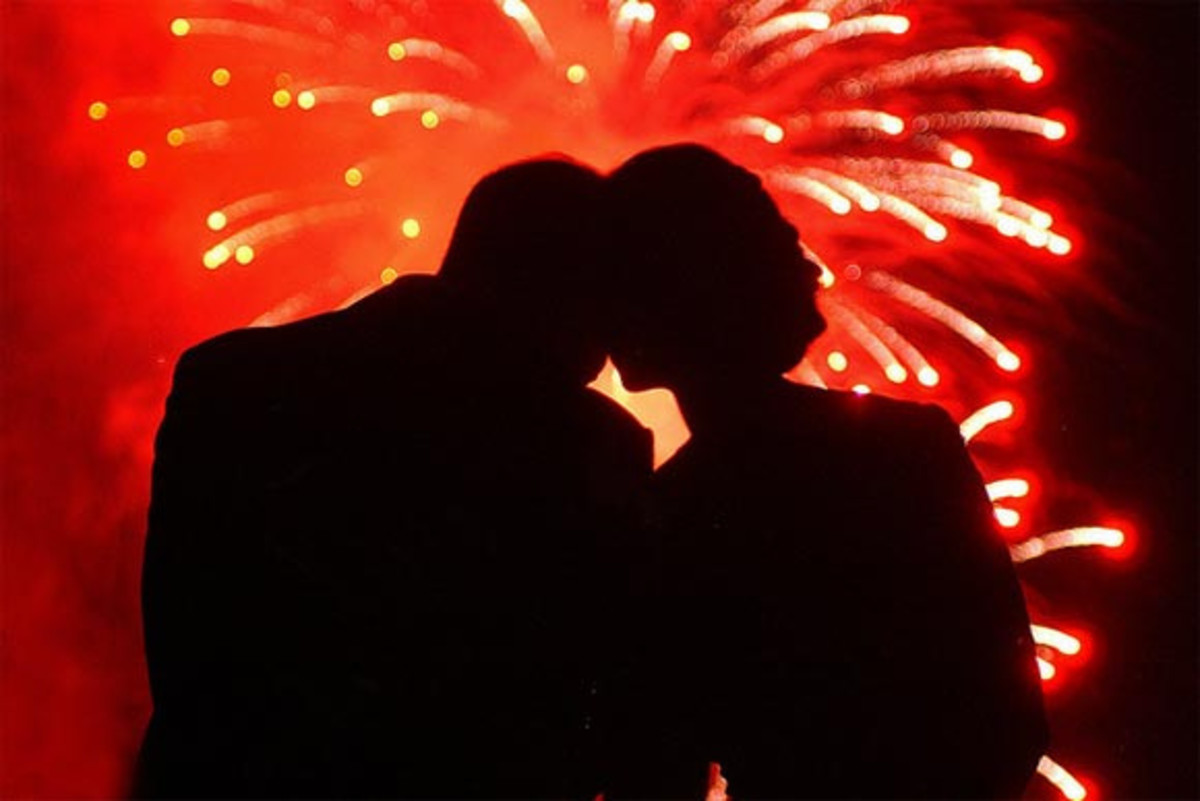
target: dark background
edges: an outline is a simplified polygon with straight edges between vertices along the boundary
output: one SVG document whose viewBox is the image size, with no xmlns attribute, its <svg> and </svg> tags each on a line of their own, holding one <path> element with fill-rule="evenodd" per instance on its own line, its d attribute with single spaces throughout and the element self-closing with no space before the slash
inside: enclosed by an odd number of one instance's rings
<svg viewBox="0 0 1200 801">
<path fill-rule="evenodd" d="M 1197 319 L 1200 311 L 1197 188 L 1200 183 L 1197 89 L 1200 5 L 1192 2 L 1118 2 L 1029 3 L 1035 8 L 1057 7 L 1089 36 L 1071 39 L 1071 58 L 1060 60 L 1057 80 L 1084 124 L 1076 144 L 1100 178 L 1093 202 L 1113 217 L 1087 233 L 1092 247 L 1104 250 L 1088 263 L 1111 296 L 1071 310 L 1080 322 L 1080 335 L 1063 337 L 1061 352 L 1039 369 L 1043 405 L 1058 410 L 1039 421 L 1039 437 L 1063 473 L 1097 490 L 1108 507 L 1129 511 L 1137 538 L 1137 554 L 1125 564 L 1097 562 L 1091 570 L 1061 570 L 1052 578 L 1095 623 L 1102 657 L 1086 668 L 1093 673 L 1070 698 L 1056 697 L 1058 726 L 1071 732 L 1056 748 L 1063 759 L 1096 766 L 1111 798 L 1197 797 L 1197 683 L 1197 601 L 1198 477 Z M 1056 564 L 1038 567 L 1054 573 Z"/>
<path fill-rule="evenodd" d="M 1051 696 L 1061 762 L 1094 771 L 1104 795 L 1119 798 L 1184 798 L 1200 796 L 1197 774 L 1197 502 L 1197 319 L 1200 315 L 1197 194 L 1199 4 L 1192 2 L 1014 2 L 1068 23 L 1072 32 L 1057 59 L 1056 84 L 1082 124 L 1072 148 L 1095 193 L 1068 202 L 1093 209 L 1084 226 L 1091 289 L 1054 307 L 1061 320 L 1058 353 L 1039 354 L 1037 436 L 1055 470 L 1124 518 L 1136 535 L 1136 551 L 1125 561 L 1083 551 L 1049 557 L 1029 569 L 1030 579 L 1061 594 L 1093 631 L 1095 655 L 1079 676 Z M 74 2 L 3 2 L 1 19 L 4 53 L 2 279 L 0 285 L 2 462 L 3 698 L 0 702 L 0 796 L 104 795 L 113 780 L 106 753 L 132 748 L 136 736 L 116 724 L 144 712 L 144 698 L 134 698 L 98 714 L 96 695 L 117 695 L 142 680 L 117 656 L 138 645 L 127 619 L 136 590 L 137 568 L 122 557 L 137 552 L 141 513 L 115 522 L 104 498 L 145 491 L 94 485 L 94 475 L 146 475 L 135 455 L 107 446 L 82 452 L 80 442 L 148 440 L 138 426 L 160 404 L 169 365 L 141 396 L 106 406 L 108 386 L 75 379 L 71 363 L 104 359 L 111 377 L 134 371 L 133 360 L 92 337 L 56 341 L 50 329 L 63 320 L 101 320 L 78 285 L 111 282 L 114 309 L 140 288 L 135 277 L 113 278 L 123 269 L 76 225 L 80 213 L 103 214 L 108 197 L 102 176 L 64 162 L 56 142 L 56 108 L 73 90 L 65 68 L 80 59 L 57 43 L 54 19 Z M 158 321 L 129 319 L 119 329 L 124 341 L 147 341 L 141 357 L 154 352 Z M 129 541 L 97 541 L 85 532 L 128 530 Z M 32 69 L 41 73 L 37 84 L 9 80 Z M 89 620 L 67 619 L 67 610 L 88 609 Z"/>
</svg>

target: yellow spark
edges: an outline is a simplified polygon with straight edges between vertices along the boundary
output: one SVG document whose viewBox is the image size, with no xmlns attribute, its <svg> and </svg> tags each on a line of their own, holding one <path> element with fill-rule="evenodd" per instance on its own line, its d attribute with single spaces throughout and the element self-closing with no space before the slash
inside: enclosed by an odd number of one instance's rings
<svg viewBox="0 0 1200 801">
<path fill-rule="evenodd" d="M 838 372 L 844 372 L 848 367 L 848 359 L 841 351 L 832 351 L 826 356 L 826 361 L 831 370 Z"/>
<path fill-rule="evenodd" d="M 176 127 L 169 130 L 166 136 L 166 140 L 171 147 L 180 147 L 186 140 L 186 136 L 185 131 L 181 128 Z"/>
<path fill-rule="evenodd" d="M 285 89 L 277 89 L 272 96 L 272 103 L 278 108 L 283 109 L 290 105 L 292 98 L 291 93 Z"/>
<path fill-rule="evenodd" d="M 436 128 L 440 123 L 440 118 L 436 111 L 430 109 L 422 112 L 420 119 L 421 125 L 425 128 L 431 130 Z"/>
<path fill-rule="evenodd" d="M 175 18 L 170 24 L 170 29 L 172 34 L 178 37 L 185 37 L 191 30 L 191 24 L 187 19 L 181 18 Z"/>
<path fill-rule="evenodd" d="M 132 169 L 141 169 L 147 164 L 147 155 L 143 150 L 135 149 L 128 153 L 127 162 Z"/>
<path fill-rule="evenodd" d="M 569 82 L 576 85 L 581 84 L 587 80 L 589 74 L 587 68 L 580 64 L 571 64 L 566 71 L 566 77 Z"/>
<path fill-rule="evenodd" d="M 316 105 L 316 96 L 312 91 L 304 90 L 297 94 L 297 106 L 303 110 L 310 110 Z"/>
<path fill-rule="evenodd" d="M 234 257 L 237 262 L 244 265 L 248 264 L 255 258 L 255 251 L 250 245 L 240 245 L 235 250 Z"/>
<path fill-rule="evenodd" d="M 344 182 L 351 187 L 358 187 L 363 181 L 363 174 L 359 168 L 355 167 L 351 167 L 344 172 Z"/>
<path fill-rule="evenodd" d="M 204 253 L 203 260 L 204 266 L 208 269 L 215 270 L 227 261 L 232 255 L 228 247 L 224 244 L 220 244 Z"/>
<path fill-rule="evenodd" d="M 231 78 L 231 74 L 229 70 L 222 67 L 214 70 L 211 74 L 211 82 L 218 87 L 226 87 L 230 82 Z"/>
<path fill-rule="evenodd" d="M 105 118 L 108 113 L 108 108 L 107 104 L 101 101 L 91 103 L 88 109 L 88 116 L 93 120 L 99 121 Z"/>
<path fill-rule="evenodd" d="M 227 215 L 223 212 L 218 210 L 210 213 L 207 218 L 206 223 L 209 229 L 213 231 L 218 231 L 222 230 L 227 226 L 228 222 Z"/>
<path fill-rule="evenodd" d="M 407 238 L 414 239 L 421 235 L 421 226 L 418 220 L 414 218 L 406 218 L 401 225 L 401 233 Z"/>
<path fill-rule="evenodd" d="M 402 61 L 407 55 L 407 50 L 403 44 L 399 42 L 393 42 L 388 45 L 387 52 L 388 57 L 394 61 Z"/>
<path fill-rule="evenodd" d="M 380 274 L 380 280 L 382 284 L 387 285 L 395 281 L 399 277 L 398 271 L 391 267 L 385 267 Z"/>
</svg>

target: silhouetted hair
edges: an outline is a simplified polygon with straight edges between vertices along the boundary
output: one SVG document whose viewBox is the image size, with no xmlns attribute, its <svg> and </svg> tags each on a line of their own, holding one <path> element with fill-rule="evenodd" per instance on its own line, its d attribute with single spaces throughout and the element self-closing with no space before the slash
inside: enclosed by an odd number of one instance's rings
<svg viewBox="0 0 1200 801">
<path fill-rule="evenodd" d="M 572 365 L 571 370 L 594 375 L 604 360 L 595 325 L 598 313 L 600 269 L 597 252 L 601 176 L 591 168 L 557 155 L 508 165 L 484 177 L 472 189 L 462 207 L 439 276 L 479 305 L 526 348 L 543 346 L 548 361 Z"/>
<path fill-rule="evenodd" d="M 756 176 L 710 150 L 695 144 L 680 144 L 649 150 L 634 156 L 611 174 L 606 188 L 613 266 L 623 299 L 622 320 L 642 335 L 671 338 L 676 352 L 682 347 L 721 368 L 735 363 L 739 368 L 781 373 L 798 363 L 810 342 L 824 329 L 824 322 L 812 302 L 818 273 L 814 266 L 798 257 L 795 230 L 788 225 Z"/>
</svg>

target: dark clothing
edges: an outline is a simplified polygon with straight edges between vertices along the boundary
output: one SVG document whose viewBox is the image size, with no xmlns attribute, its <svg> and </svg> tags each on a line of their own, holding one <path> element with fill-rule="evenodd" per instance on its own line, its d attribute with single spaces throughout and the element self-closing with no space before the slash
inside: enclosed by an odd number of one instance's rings
<svg viewBox="0 0 1200 801">
<path fill-rule="evenodd" d="M 628 500 L 650 472 L 650 435 L 612 402 L 540 364 L 536 354 L 509 351 L 511 341 L 433 278 L 405 278 L 348 309 L 281 327 L 231 332 L 190 350 L 181 358 L 157 443 L 143 585 L 146 643 L 154 710 L 141 755 L 136 793 L 146 796 L 291 796 L 522 797 L 592 795 L 600 788 L 594 764 L 598 684 L 608 640 L 613 550 L 632 530 Z"/>
<path fill-rule="evenodd" d="M 624 667 L 615 740 L 624 744 L 623 773 L 614 781 L 613 796 L 702 798 L 708 761 L 720 762 L 734 798 L 857 797 L 915 798 L 1017 796 L 1030 776 L 1046 742 L 1040 687 L 1025 607 L 1006 548 L 994 528 L 989 501 L 956 427 L 940 408 L 789 386 L 782 402 L 727 436 L 695 437 L 654 476 L 654 515 L 638 591 L 644 611 L 640 650 Z"/>
</svg>

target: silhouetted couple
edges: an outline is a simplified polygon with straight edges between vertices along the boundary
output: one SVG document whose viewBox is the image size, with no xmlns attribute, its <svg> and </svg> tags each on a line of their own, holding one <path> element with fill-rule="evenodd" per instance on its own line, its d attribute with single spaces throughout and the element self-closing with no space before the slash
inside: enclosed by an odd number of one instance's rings
<svg viewBox="0 0 1200 801">
<path fill-rule="evenodd" d="M 136 793 L 144 796 L 703 797 L 710 761 L 722 764 L 734 797 L 993 797 L 1019 794 L 1045 744 L 1041 697 L 1023 602 L 980 481 L 953 423 L 939 408 L 798 387 L 782 378 L 824 326 L 815 304 L 817 272 L 756 177 L 702 147 L 682 144 L 637 155 L 607 178 L 565 159 L 524 162 L 484 177 L 467 198 L 439 276 L 407 276 L 344 310 L 278 328 L 234 331 L 186 352 L 179 365 L 157 444 L 142 596 L 154 713 L 142 749 Z M 630 389 L 669 386 L 678 398 L 693 438 L 653 476 L 650 434 L 617 405 L 587 387 L 609 354 Z"/>
</svg>

